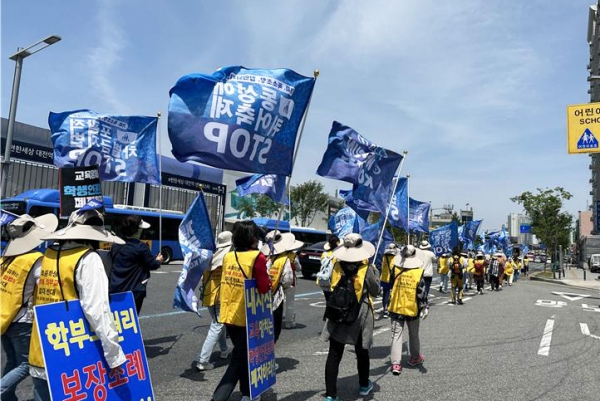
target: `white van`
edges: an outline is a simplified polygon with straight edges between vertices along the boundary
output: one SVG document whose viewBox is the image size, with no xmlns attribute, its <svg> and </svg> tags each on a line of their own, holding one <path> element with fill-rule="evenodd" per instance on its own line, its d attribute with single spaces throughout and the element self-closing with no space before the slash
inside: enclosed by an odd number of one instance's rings
<svg viewBox="0 0 600 401">
<path fill-rule="evenodd" d="M 600 254 L 592 254 L 589 261 L 589 266 L 590 272 L 600 272 Z"/>
</svg>

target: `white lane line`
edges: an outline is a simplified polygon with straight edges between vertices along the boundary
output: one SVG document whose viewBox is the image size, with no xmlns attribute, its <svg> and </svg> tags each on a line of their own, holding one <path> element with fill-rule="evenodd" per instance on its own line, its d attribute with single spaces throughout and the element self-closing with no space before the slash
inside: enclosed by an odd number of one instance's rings
<svg viewBox="0 0 600 401">
<path fill-rule="evenodd" d="M 584 323 L 580 323 L 580 326 L 582 334 L 589 336 L 593 338 L 600 339 L 600 336 L 592 335 L 589 330 L 588 325 Z"/>
<path fill-rule="evenodd" d="M 383 327 L 373 331 L 373 336 L 379 335 L 380 334 L 391 330 L 391 327 Z"/>
<path fill-rule="evenodd" d="M 549 354 L 550 347 L 553 329 L 554 324 L 554 320 L 548 319 L 545 326 L 544 333 L 541 339 L 540 345 L 538 351 L 538 355 L 548 356 Z"/>
</svg>

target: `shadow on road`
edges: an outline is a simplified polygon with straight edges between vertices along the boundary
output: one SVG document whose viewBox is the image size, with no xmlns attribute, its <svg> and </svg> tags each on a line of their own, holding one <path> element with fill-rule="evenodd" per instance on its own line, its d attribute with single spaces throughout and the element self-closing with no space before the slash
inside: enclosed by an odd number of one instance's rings
<svg viewBox="0 0 600 401">
<path fill-rule="evenodd" d="M 144 339 L 144 345 L 147 358 L 150 359 L 155 358 L 155 357 L 168 354 L 173 347 L 179 340 L 182 336 L 181 334 L 177 336 L 169 336 L 152 339 Z M 165 343 L 171 343 L 167 346 L 161 346 L 157 344 L 163 344 Z"/>
</svg>

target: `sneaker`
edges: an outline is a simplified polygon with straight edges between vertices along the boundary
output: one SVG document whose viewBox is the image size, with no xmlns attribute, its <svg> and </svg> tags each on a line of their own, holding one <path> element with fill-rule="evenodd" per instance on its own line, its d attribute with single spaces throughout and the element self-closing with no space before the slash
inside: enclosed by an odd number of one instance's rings
<svg viewBox="0 0 600 401">
<path fill-rule="evenodd" d="M 195 364 L 195 368 L 199 371 L 203 371 L 210 370 L 214 369 L 214 364 L 213 364 L 209 362 L 204 363 L 198 362 Z"/>
<path fill-rule="evenodd" d="M 412 356 L 409 360 L 408 363 L 410 366 L 414 366 L 422 364 L 424 361 L 425 360 L 423 355 L 421 353 L 417 359 L 413 359 Z"/>
<path fill-rule="evenodd" d="M 382 318 L 385 319 L 389 318 L 389 313 L 388 311 L 384 311 L 382 315 Z"/>
<path fill-rule="evenodd" d="M 364 396 L 369 395 L 370 393 L 373 389 L 373 383 L 370 379 L 367 386 L 359 386 L 359 395 Z"/>
<path fill-rule="evenodd" d="M 340 401 L 339 397 L 334 397 L 328 396 L 324 398 L 324 401 Z"/>
<path fill-rule="evenodd" d="M 464 305 L 463 301 L 459 299 L 458 302 L 457 300 L 458 305 Z"/>
<path fill-rule="evenodd" d="M 402 366 L 399 364 L 393 364 L 392 367 L 392 374 L 397 376 L 401 374 L 402 370 Z"/>
<path fill-rule="evenodd" d="M 221 351 L 220 356 L 221 359 L 227 359 L 230 355 L 233 349 L 234 348 L 227 348 L 225 351 Z"/>
</svg>

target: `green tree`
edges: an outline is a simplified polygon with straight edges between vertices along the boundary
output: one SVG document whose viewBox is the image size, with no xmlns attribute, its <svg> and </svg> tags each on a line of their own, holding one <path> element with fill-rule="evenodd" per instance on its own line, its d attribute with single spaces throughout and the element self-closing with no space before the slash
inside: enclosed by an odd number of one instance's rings
<svg viewBox="0 0 600 401">
<path fill-rule="evenodd" d="M 296 223 L 303 227 L 309 226 L 313 221 L 317 211 L 326 211 L 328 204 L 328 195 L 323 192 L 323 184 L 315 180 L 311 180 L 295 187 L 291 191 L 291 215 L 294 219 Z"/>
<path fill-rule="evenodd" d="M 244 218 L 248 219 L 256 217 L 255 203 L 252 197 L 247 196 L 245 197 L 240 197 L 237 202 L 237 208 L 239 218 Z"/>
<path fill-rule="evenodd" d="M 253 194 L 255 201 L 255 210 L 259 216 L 266 217 L 270 217 L 279 212 L 281 204 L 275 202 L 268 196 L 261 194 Z"/>
<path fill-rule="evenodd" d="M 531 219 L 531 230 L 547 247 L 553 257 L 561 244 L 565 249 L 568 244 L 573 217 L 569 213 L 561 211 L 563 205 L 563 201 L 571 199 L 572 195 L 561 187 L 557 187 L 553 189 L 537 189 L 538 193 L 534 194 L 529 191 L 524 192 L 520 195 L 510 198 L 512 201 L 522 205 L 526 213 Z"/>
</svg>

